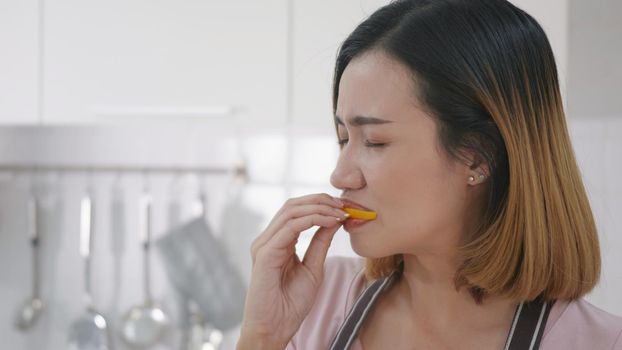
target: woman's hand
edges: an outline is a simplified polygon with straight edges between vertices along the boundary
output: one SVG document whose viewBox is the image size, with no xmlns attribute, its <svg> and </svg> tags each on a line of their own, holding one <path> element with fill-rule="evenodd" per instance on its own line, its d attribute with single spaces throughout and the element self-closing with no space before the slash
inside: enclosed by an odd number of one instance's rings
<svg viewBox="0 0 622 350">
<path fill-rule="evenodd" d="M 253 266 L 250 285 L 247 293 L 239 346 L 251 339 L 271 344 L 271 348 L 284 348 L 296 332 L 313 305 L 320 286 L 323 280 L 324 264 L 329 246 L 335 233 L 347 217 L 341 202 L 327 194 L 314 194 L 287 200 L 264 231 L 255 239 L 251 247 Z M 302 261 L 295 254 L 295 245 L 301 232 L 315 226 L 321 226 L 315 233 Z"/>
</svg>

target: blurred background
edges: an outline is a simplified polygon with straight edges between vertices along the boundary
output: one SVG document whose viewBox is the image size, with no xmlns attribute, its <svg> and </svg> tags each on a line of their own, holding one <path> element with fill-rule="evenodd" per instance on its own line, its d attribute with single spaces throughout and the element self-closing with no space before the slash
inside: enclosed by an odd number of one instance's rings
<svg viewBox="0 0 622 350">
<path fill-rule="evenodd" d="M 312 1 L 276 0 L 252 1 L 92 0 L 0 0 L 0 189 L 0 338 L 4 347 L 18 350 L 83 348 L 96 344 L 104 328 L 109 349 L 233 349 L 238 335 L 239 300 L 250 275 L 250 245 L 287 198 L 318 192 L 340 195 L 328 182 L 338 153 L 331 112 L 331 79 L 336 50 L 355 25 L 387 1 L 373 0 Z M 622 169 L 622 45 L 621 2 L 617 0 L 513 0 L 542 24 L 555 51 L 571 136 L 598 225 L 603 256 L 603 281 L 587 299 L 601 308 L 622 316 L 622 186 L 619 179 Z M 354 256 L 345 232 L 337 233 L 328 255 Z M 302 256 L 315 229 L 303 233 L 296 250 Z M 202 260 L 222 256 L 211 269 L 198 269 Z M 150 320 L 141 319 L 135 305 L 151 307 Z M 164 238 L 173 237 L 186 245 L 175 246 Z M 192 275 L 180 273 L 183 264 L 193 270 Z M 87 255 L 90 259 L 90 276 L 84 272 Z M 85 281 L 90 281 L 90 298 L 84 290 Z M 150 256 L 148 272 L 144 271 L 145 256 Z M 145 275 L 151 292 L 145 296 Z"/>
</svg>

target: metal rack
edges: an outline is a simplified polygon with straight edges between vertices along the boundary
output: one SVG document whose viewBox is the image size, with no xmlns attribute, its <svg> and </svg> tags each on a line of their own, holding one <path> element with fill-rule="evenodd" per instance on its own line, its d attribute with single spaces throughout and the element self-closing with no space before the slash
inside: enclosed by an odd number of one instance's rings
<svg viewBox="0 0 622 350">
<path fill-rule="evenodd" d="M 194 173 L 203 175 L 208 174 L 216 174 L 227 175 L 231 174 L 236 177 L 247 179 L 248 173 L 245 165 L 223 166 L 174 166 L 140 165 L 75 165 L 71 164 L 61 165 L 37 164 L 0 164 L 0 172 L 84 172 L 89 173 L 93 172 L 128 173 L 190 173 Z"/>
</svg>

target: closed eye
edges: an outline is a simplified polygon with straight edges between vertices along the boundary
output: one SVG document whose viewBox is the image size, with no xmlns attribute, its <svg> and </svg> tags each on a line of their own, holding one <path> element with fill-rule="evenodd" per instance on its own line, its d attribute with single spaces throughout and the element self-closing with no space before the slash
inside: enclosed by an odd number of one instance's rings
<svg viewBox="0 0 622 350">
<path fill-rule="evenodd" d="M 387 144 L 385 143 L 373 143 L 366 141 L 365 144 L 366 147 L 376 147 L 378 148 L 383 147 Z M 349 140 L 350 139 L 343 139 L 338 141 L 338 144 L 341 146 L 345 145 Z"/>
</svg>

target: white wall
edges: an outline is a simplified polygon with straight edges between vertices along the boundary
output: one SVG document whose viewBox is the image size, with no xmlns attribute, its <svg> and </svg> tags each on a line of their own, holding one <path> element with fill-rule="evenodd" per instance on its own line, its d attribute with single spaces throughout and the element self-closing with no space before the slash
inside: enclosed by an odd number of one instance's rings
<svg viewBox="0 0 622 350">
<path fill-rule="evenodd" d="M 571 118 L 619 118 L 622 114 L 622 100 L 619 96 L 622 89 L 622 28 L 618 14 L 622 12 L 622 2 L 618 0 L 609 0 L 591 1 L 569 0 L 569 30 L 568 65 L 569 69 L 568 84 L 568 112 Z"/>
<path fill-rule="evenodd" d="M 619 136 L 622 131 L 622 114 L 617 118 L 606 118 L 574 119 L 570 120 L 569 127 L 575 151 L 599 232 L 602 260 L 602 278 L 600 283 L 594 291 L 588 296 L 588 300 L 608 311 L 622 316 L 622 302 L 619 297 L 622 293 L 622 258 L 618 252 L 622 245 L 622 206 L 619 199 L 622 194 L 622 186 L 617 179 L 622 167 L 622 140 Z"/>
</svg>

